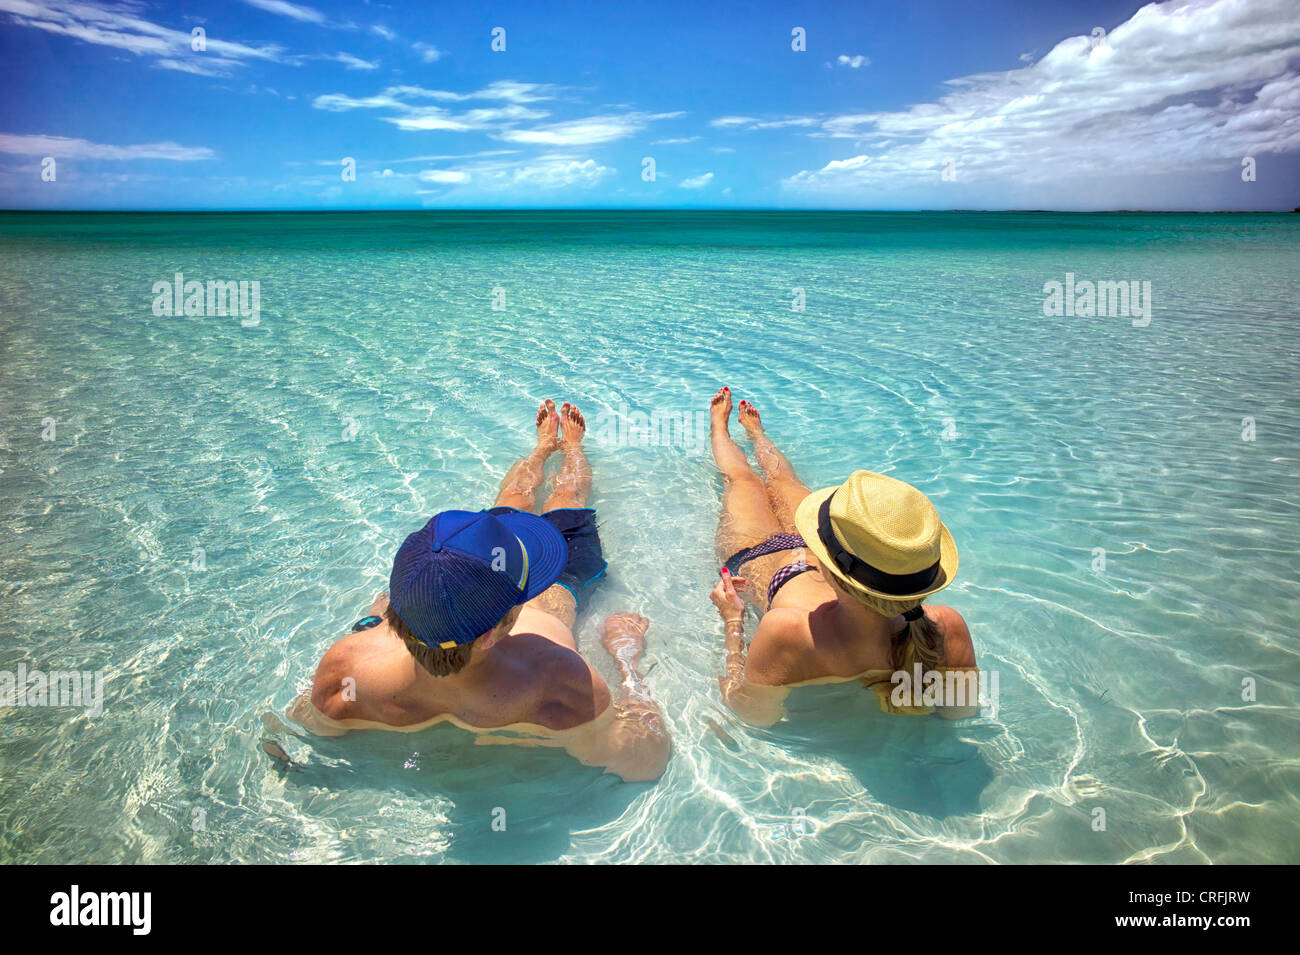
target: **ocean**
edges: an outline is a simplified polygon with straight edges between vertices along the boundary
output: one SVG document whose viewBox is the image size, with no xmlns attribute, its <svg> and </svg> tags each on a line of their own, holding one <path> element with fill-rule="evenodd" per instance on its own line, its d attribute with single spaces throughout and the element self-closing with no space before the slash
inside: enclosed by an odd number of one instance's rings
<svg viewBox="0 0 1300 955">
<path fill-rule="evenodd" d="M 0 696 L 40 672 L 73 671 L 103 680 L 101 704 L 11 692 L 0 710 L 0 863 L 380 862 L 1169 863 L 1300 862 L 1300 399 L 1300 215 L 529 211 L 361 213 L 0 214 Z M 422 732 L 304 739 L 265 728 L 310 681 L 316 661 L 384 589 L 397 544 L 439 509 L 488 507 L 508 466 L 531 446 L 536 405 L 544 398 L 577 402 L 593 426 L 588 448 L 610 576 L 577 627 L 581 651 L 613 681 L 595 624 L 623 608 L 651 618 L 645 669 L 674 739 L 673 759 L 657 784 L 624 784 L 557 751 L 483 746 L 447 724 Z M 722 627 L 709 601 L 720 493 L 702 414 L 721 385 L 759 405 L 768 433 L 814 489 L 866 468 L 909 481 L 931 496 L 961 551 L 959 578 L 941 597 L 969 621 L 981 668 L 998 674 L 997 705 L 965 722 L 885 715 L 858 684 L 796 690 L 786 720 L 765 731 L 742 725 L 721 705 Z M 270 734 L 298 765 L 286 773 L 261 749 Z"/>
</svg>

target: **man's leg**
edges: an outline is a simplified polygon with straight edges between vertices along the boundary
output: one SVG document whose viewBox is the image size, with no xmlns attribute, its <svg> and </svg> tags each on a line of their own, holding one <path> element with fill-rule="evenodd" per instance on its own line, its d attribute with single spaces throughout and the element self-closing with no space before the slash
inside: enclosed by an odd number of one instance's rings
<svg viewBox="0 0 1300 955">
<path fill-rule="evenodd" d="M 591 472 L 580 444 L 585 433 L 585 421 L 576 407 L 566 402 L 560 411 L 549 398 L 538 410 L 538 446 L 532 453 L 516 463 L 504 480 L 495 506 L 509 506 L 528 511 L 534 510 L 536 492 L 543 482 L 545 462 L 554 451 L 562 450 L 565 461 L 555 475 L 554 490 L 542 507 L 542 512 L 558 508 L 584 507 L 591 485 Z M 557 618 L 571 631 L 576 619 L 577 601 L 569 590 L 557 583 L 527 603 L 527 607 L 545 612 Z M 570 633 L 563 645 L 576 649 Z M 559 436 L 563 422 L 563 441 Z"/>
<path fill-rule="evenodd" d="M 798 478 L 791 463 L 766 435 L 763 429 L 759 413 L 754 404 L 741 400 L 737 418 L 752 440 L 756 459 L 764 474 L 766 493 L 773 511 L 781 525 L 782 532 L 795 533 L 794 515 L 798 506 L 811 490 Z"/>
<path fill-rule="evenodd" d="M 755 545 L 782 531 L 781 527 L 770 506 L 763 482 L 749 465 L 744 453 L 729 434 L 729 418 L 733 403 L 729 388 L 724 388 L 715 395 L 711 403 L 711 439 L 713 454 L 724 479 L 723 508 L 717 536 L 718 555 L 723 561 L 741 549 Z M 750 563 L 751 570 L 746 573 L 752 584 L 757 584 L 755 571 L 767 570 L 756 576 L 770 576 L 770 568 L 760 567 L 771 561 L 766 558 L 760 558 Z"/>
<path fill-rule="evenodd" d="M 501 484 L 498 496 L 493 506 L 506 506 L 529 512 L 534 510 L 537 491 L 543 483 L 545 462 L 554 451 L 558 450 L 559 442 L 558 434 L 560 418 L 553 401 L 548 399 L 539 406 L 537 417 L 537 445 L 530 453 L 515 463 L 507 473 Z"/>
<path fill-rule="evenodd" d="M 576 405 L 565 402 L 560 411 L 562 430 L 559 448 L 563 456 L 563 462 L 555 474 L 553 491 L 543 506 L 542 512 L 562 508 L 585 508 L 592 484 L 592 473 L 581 444 L 585 435 L 585 420 Z"/>
</svg>

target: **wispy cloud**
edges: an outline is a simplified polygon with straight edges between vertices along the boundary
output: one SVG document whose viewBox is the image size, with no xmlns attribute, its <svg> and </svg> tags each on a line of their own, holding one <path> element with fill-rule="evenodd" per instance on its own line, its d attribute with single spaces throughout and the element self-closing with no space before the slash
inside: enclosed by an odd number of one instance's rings
<svg viewBox="0 0 1300 955">
<path fill-rule="evenodd" d="M 710 121 L 709 125 L 716 128 L 745 130 L 766 129 L 775 129 L 800 126 L 809 127 L 818 125 L 818 120 L 811 117 L 791 117 L 775 120 L 761 120 L 753 117 L 741 116 L 725 116 Z"/>
<path fill-rule="evenodd" d="M 845 66 L 855 70 L 871 65 L 871 59 L 863 55 L 859 55 L 849 56 L 845 54 L 840 54 L 836 60 L 836 64 L 840 66 Z"/>
<path fill-rule="evenodd" d="M 372 32 L 388 41 L 393 41 L 397 39 L 396 32 L 382 25 L 374 25 L 370 28 Z"/>
<path fill-rule="evenodd" d="M 615 172 L 593 159 L 563 154 L 548 154 L 529 159 L 480 161 L 449 168 L 423 170 L 418 176 L 422 181 L 435 186 L 462 187 L 478 192 L 498 192 L 591 188 Z"/>
<path fill-rule="evenodd" d="M 416 42 L 412 45 L 414 50 L 419 53 L 424 63 L 430 63 L 435 62 L 440 59 L 443 54 L 435 45 L 420 42 Z"/>
<path fill-rule="evenodd" d="M 631 136 L 655 121 L 680 116 L 680 112 L 654 114 L 636 111 L 605 114 L 532 126 L 524 125 L 549 118 L 550 112 L 533 104 L 554 100 L 560 93 L 557 87 L 500 79 L 475 92 L 463 93 L 405 85 L 388 87 L 373 96 L 357 97 L 346 94 L 322 94 L 312 102 L 316 108 L 335 112 L 357 109 L 376 109 L 390 113 L 381 119 L 407 131 L 444 131 L 455 132 L 484 131 L 506 142 L 555 147 L 570 147 L 601 144 Z M 466 109 L 453 109 L 438 103 L 464 103 L 473 100 L 498 100 L 500 105 Z"/>
<path fill-rule="evenodd" d="M 283 49 L 276 45 L 250 46 L 214 37 L 206 38 L 206 51 L 198 52 L 191 50 L 191 31 L 171 29 L 137 16 L 135 7 L 126 5 L 103 6 L 74 0 L 0 0 L 0 14 L 5 14 L 13 24 L 67 37 L 81 42 L 120 49 L 138 56 L 155 58 L 155 64 L 164 68 L 205 75 L 219 75 L 249 60 L 279 61 L 283 56 Z"/>
<path fill-rule="evenodd" d="M 82 139 L 45 135 L 28 135 L 0 134 L 0 153 L 33 156 L 52 156 L 56 158 L 95 159 L 122 161 L 149 159 L 188 161 L 212 159 L 216 156 L 211 149 L 204 147 L 187 147 L 171 142 L 166 142 L 132 145 L 115 145 L 96 143 Z"/>
<path fill-rule="evenodd" d="M 247 5 L 301 22 L 324 23 L 325 17 L 322 13 L 312 8 L 279 0 L 243 0 Z"/>
<path fill-rule="evenodd" d="M 1015 70 L 969 76 L 948 82 L 953 91 L 935 101 L 896 111 L 847 114 L 826 119 L 814 136 L 857 140 L 858 153 L 788 177 L 783 185 L 797 191 L 889 189 L 936 180 L 943 165 L 951 158 L 958 180 L 1032 182 L 1235 166 L 1243 155 L 1300 150 L 1300 77 L 1295 64 L 1300 41 L 1300 7 L 1291 0 L 1173 0 L 1143 7 L 1096 44 L 1087 36 L 1073 36 L 1059 43 L 1039 61 Z"/>
<path fill-rule="evenodd" d="M 725 116 L 710 121 L 709 125 L 718 128 L 722 128 L 743 127 L 757 122 L 755 118 L 744 116 Z"/>
<path fill-rule="evenodd" d="M 712 172 L 708 172 L 699 176 L 686 179 L 679 184 L 681 188 L 692 189 L 700 189 L 710 184 L 715 176 Z"/>
<path fill-rule="evenodd" d="M 610 114 L 565 121 L 528 129 L 508 129 L 501 132 L 498 137 L 507 141 L 532 144 L 573 146 L 578 145 L 594 145 L 628 137 L 655 121 L 680 116 L 680 112 L 652 114 L 641 112 L 631 112 L 620 114 Z"/>
<path fill-rule="evenodd" d="M 441 184 L 457 184 L 469 181 L 470 177 L 468 172 L 461 170 L 452 170 L 433 169 L 420 172 L 419 178 L 426 182 Z"/>
<path fill-rule="evenodd" d="M 321 58 L 341 63 L 351 70 L 374 70 L 378 68 L 378 62 L 368 61 L 347 53 L 340 52 L 335 54 L 322 56 Z"/>
<path fill-rule="evenodd" d="M 457 113 L 437 107 L 425 107 L 403 116 L 384 118 L 401 129 L 409 131 L 424 130 L 439 130 L 457 132 L 493 130 L 512 123 L 543 118 L 549 113 L 515 104 L 507 104 L 500 107 L 467 110 Z"/>
<path fill-rule="evenodd" d="M 491 150 L 481 150 L 469 153 L 422 155 L 389 160 L 388 164 L 393 165 L 407 163 L 422 163 L 455 161 L 518 154 L 519 150 L 509 149 L 493 149 Z M 337 166 L 338 159 L 318 160 L 322 164 Z"/>
<path fill-rule="evenodd" d="M 345 94 L 322 94 L 313 101 L 315 108 L 332 111 L 342 111 L 354 109 L 383 109 L 404 113 L 415 113 L 430 108 L 417 102 L 421 100 L 433 100 L 443 102 L 464 102 L 477 99 L 502 100 L 516 104 L 533 103 L 555 98 L 559 91 L 556 87 L 544 84 L 533 84 L 504 80 L 491 83 L 479 90 L 467 94 L 408 85 L 396 85 L 387 87 L 378 94 L 367 97 L 355 97 Z"/>
</svg>

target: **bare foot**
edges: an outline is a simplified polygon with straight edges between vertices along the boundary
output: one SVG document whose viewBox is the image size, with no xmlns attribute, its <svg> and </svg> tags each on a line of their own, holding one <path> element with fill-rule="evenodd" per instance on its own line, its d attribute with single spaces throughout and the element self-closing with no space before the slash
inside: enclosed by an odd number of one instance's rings
<svg viewBox="0 0 1300 955">
<path fill-rule="evenodd" d="M 739 403 L 738 417 L 739 421 L 751 437 L 762 432 L 761 417 L 756 407 L 750 402 L 743 400 Z"/>
<path fill-rule="evenodd" d="M 539 406 L 536 420 L 538 437 L 538 447 L 555 450 L 559 445 L 559 437 L 560 417 L 556 410 L 554 403 L 551 399 L 547 399 Z"/>
<path fill-rule="evenodd" d="M 560 412 L 563 422 L 563 444 L 580 444 L 585 436 L 585 419 L 576 405 L 565 402 L 562 407 Z"/>
<path fill-rule="evenodd" d="M 641 658 L 644 647 L 644 637 L 651 622 L 645 617 L 627 612 L 619 612 L 606 619 L 601 628 L 602 644 L 609 653 L 628 667 L 634 667 Z"/>
<path fill-rule="evenodd" d="M 710 414 L 711 420 L 711 427 L 715 429 L 720 428 L 725 432 L 729 427 L 729 420 L 732 409 L 732 398 L 729 387 L 723 386 L 711 400 Z"/>
</svg>

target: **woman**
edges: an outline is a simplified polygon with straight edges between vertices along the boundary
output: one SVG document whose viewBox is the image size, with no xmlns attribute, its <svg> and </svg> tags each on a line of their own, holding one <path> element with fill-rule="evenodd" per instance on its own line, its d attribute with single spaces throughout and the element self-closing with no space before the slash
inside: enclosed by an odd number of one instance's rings
<svg viewBox="0 0 1300 955">
<path fill-rule="evenodd" d="M 732 396 L 725 387 L 712 399 L 711 448 L 724 477 L 723 512 L 718 534 L 719 555 L 727 560 L 711 596 L 725 624 L 727 664 L 720 682 L 724 700 L 743 720 L 768 726 L 782 716 L 781 702 L 794 686 L 857 681 L 874 688 L 883 709 L 898 713 L 930 713 L 956 719 L 977 713 L 976 698 L 968 692 L 976 672 L 973 646 L 965 620 L 951 607 L 923 605 L 925 599 L 952 583 L 957 567 L 957 549 L 928 498 L 910 485 L 873 472 L 857 471 L 842 485 L 812 493 L 797 477 L 790 463 L 765 434 L 756 407 L 740 401 L 738 419 L 753 442 L 755 456 L 764 476 L 760 479 L 729 432 Z M 763 612 L 746 659 L 743 594 Z M 911 689 L 917 674 L 940 673 L 940 692 L 921 699 L 921 686 Z M 893 679 L 902 670 L 907 681 Z"/>
</svg>

